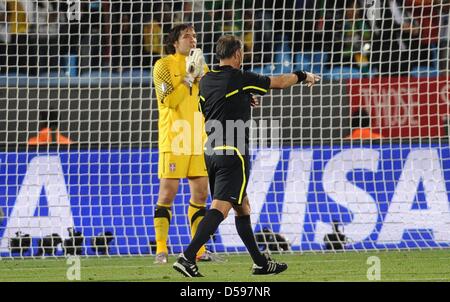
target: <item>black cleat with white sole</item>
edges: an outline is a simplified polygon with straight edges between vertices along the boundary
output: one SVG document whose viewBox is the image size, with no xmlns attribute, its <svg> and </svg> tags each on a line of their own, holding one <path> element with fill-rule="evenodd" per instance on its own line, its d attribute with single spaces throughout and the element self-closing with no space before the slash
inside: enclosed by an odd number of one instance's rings
<svg viewBox="0 0 450 302">
<path fill-rule="evenodd" d="M 288 267 L 286 263 L 277 262 L 271 259 L 270 257 L 266 256 L 268 261 L 266 265 L 264 266 L 259 266 L 255 264 L 253 264 L 252 270 L 252 274 L 255 275 L 273 275 L 278 274 L 286 270 Z"/>
<path fill-rule="evenodd" d="M 183 254 L 181 254 L 173 265 L 174 269 L 179 272 L 186 277 L 203 277 L 203 276 L 198 270 L 198 268 L 196 264 L 192 262 L 185 258 Z"/>
</svg>

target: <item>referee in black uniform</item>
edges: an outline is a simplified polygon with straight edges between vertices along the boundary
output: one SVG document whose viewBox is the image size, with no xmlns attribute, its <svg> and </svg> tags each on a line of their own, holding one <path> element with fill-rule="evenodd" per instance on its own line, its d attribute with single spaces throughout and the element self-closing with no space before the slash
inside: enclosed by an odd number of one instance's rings
<svg viewBox="0 0 450 302">
<path fill-rule="evenodd" d="M 236 36 L 227 35 L 220 38 L 217 43 L 216 50 L 216 55 L 220 61 L 220 65 L 204 76 L 200 82 L 200 99 L 199 106 L 205 117 L 206 128 L 208 139 L 205 149 L 205 159 L 208 172 L 211 193 L 213 200 L 210 209 L 198 226 L 198 230 L 188 247 L 173 265 L 174 269 L 188 277 L 202 277 L 195 262 L 195 257 L 198 250 L 215 232 L 220 224 L 227 216 L 232 207 L 236 211 L 235 223 L 237 231 L 254 261 L 252 273 L 256 275 L 277 274 L 287 269 L 287 264 L 276 262 L 260 252 L 254 236 L 250 220 L 250 206 L 246 191 L 250 170 L 250 160 L 248 147 L 249 131 L 247 127 L 235 127 L 235 125 L 241 125 L 249 121 L 251 116 L 251 107 L 258 105 L 257 100 L 253 98 L 252 94 L 265 95 L 269 89 L 280 89 L 287 88 L 298 83 L 304 82 L 310 87 L 320 80 L 319 76 L 303 71 L 296 71 L 290 74 L 269 77 L 260 75 L 240 69 L 243 57 L 243 44 Z"/>
</svg>

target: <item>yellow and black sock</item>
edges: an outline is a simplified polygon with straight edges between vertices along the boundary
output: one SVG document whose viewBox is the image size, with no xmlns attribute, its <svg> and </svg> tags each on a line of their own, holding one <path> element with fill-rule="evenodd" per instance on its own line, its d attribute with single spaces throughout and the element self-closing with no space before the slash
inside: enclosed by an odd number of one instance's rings
<svg viewBox="0 0 450 302">
<path fill-rule="evenodd" d="M 191 237 L 193 238 L 197 232 L 199 223 L 201 222 L 205 215 L 206 211 L 206 206 L 201 204 L 198 204 L 192 201 L 190 201 L 188 209 L 188 216 L 190 224 L 191 230 Z M 201 256 L 206 250 L 205 246 L 203 245 L 199 250 L 197 253 L 197 256 Z"/>
<path fill-rule="evenodd" d="M 155 233 L 157 248 L 156 254 L 163 252 L 168 253 L 168 249 L 167 244 L 169 230 L 171 218 L 172 216 L 171 207 L 163 205 L 157 204 L 154 215 L 154 225 Z"/>
</svg>

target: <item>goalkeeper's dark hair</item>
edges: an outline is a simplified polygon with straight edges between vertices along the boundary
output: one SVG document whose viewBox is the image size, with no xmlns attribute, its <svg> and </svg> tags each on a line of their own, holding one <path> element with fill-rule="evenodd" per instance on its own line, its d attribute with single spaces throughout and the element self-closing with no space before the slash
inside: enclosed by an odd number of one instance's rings
<svg viewBox="0 0 450 302">
<path fill-rule="evenodd" d="M 224 59 L 230 58 L 234 55 L 236 51 L 243 48 L 243 45 L 241 40 L 235 36 L 231 35 L 225 35 L 221 37 L 220 37 L 218 41 L 217 40 L 216 53 L 217 59 L 221 60 Z"/>
<path fill-rule="evenodd" d="M 164 41 L 166 54 L 175 54 L 176 50 L 174 46 L 175 42 L 178 41 L 179 38 L 182 31 L 191 28 L 189 29 L 194 29 L 194 26 L 191 24 L 180 24 L 171 28 Z"/>
</svg>

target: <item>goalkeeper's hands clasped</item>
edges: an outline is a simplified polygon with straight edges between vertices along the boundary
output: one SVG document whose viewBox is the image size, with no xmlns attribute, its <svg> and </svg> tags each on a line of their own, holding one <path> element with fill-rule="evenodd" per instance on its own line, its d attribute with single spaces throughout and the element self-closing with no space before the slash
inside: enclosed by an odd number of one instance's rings
<svg viewBox="0 0 450 302">
<path fill-rule="evenodd" d="M 187 86 L 191 88 L 192 87 L 194 82 L 195 82 L 195 77 L 191 74 L 189 73 L 188 72 L 184 78 L 184 82 Z"/>
<path fill-rule="evenodd" d="M 191 87 L 192 87 L 194 81 L 197 79 L 201 78 L 204 74 L 204 69 L 205 61 L 202 50 L 199 48 L 194 48 L 190 50 L 189 54 L 190 55 L 186 57 L 186 72 L 187 74 L 185 78 L 185 83 Z"/>
</svg>

